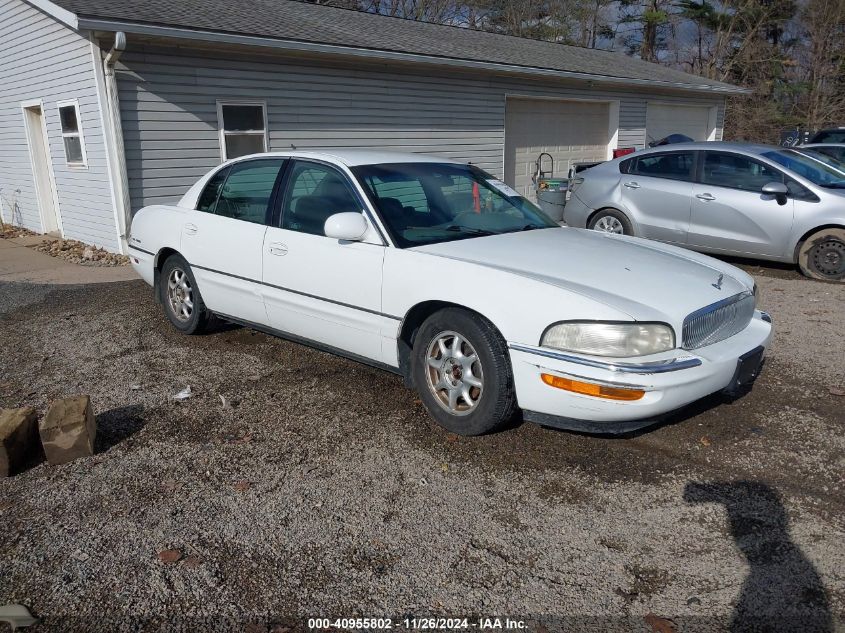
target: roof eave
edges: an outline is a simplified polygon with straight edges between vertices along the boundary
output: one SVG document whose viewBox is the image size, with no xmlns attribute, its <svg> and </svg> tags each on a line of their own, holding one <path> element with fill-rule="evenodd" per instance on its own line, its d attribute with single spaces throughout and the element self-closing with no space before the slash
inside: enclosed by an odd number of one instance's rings
<svg viewBox="0 0 845 633">
<path fill-rule="evenodd" d="M 637 85 L 724 95 L 750 94 L 749 90 L 725 84 L 719 86 L 681 82 L 672 82 L 616 77 L 586 73 L 515 65 L 384 50 L 253 36 L 217 31 L 203 30 L 79 16 L 77 28 L 95 31 L 120 31 L 148 36 L 243 45 L 320 54 L 344 55 L 371 60 L 405 62 L 478 69 L 487 71 L 588 81 L 605 84 L 626 85 Z"/>
</svg>

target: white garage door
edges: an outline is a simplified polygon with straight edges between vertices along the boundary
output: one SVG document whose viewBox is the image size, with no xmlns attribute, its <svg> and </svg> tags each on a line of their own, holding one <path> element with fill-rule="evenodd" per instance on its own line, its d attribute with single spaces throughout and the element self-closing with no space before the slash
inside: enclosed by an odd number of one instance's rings
<svg viewBox="0 0 845 633">
<path fill-rule="evenodd" d="M 683 134 L 697 141 L 705 141 L 709 139 L 711 133 L 710 108 L 705 106 L 688 106 L 672 104 L 649 103 L 647 107 L 647 142 L 657 141 L 671 134 Z"/>
<path fill-rule="evenodd" d="M 546 151 L 554 157 L 556 177 L 566 177 L 571 163 L 606 160 L 608 151 L 610 105 L 606 103 L 507 98 L 506 110 L 505 151 L 505 180 L 524 196 L 534 198 L 534 188 L 532 180 L 539 154 Z"/>
</svg>

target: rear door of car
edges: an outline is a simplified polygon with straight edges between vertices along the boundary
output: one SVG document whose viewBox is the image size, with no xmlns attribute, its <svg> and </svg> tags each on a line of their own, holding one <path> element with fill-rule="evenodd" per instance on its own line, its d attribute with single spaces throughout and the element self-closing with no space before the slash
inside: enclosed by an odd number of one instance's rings
<svg viewBox="0 0 845 633">
<path fill-rule="evenodd" d="M 324 223 L 332 214 L 344 212 L 364 212 L 365 203 L 347 175 L 335 166 L 316 161 L 295 160 L 288 171 L 273 222 L 265 235 L 263 249 L 263 291 L 270 324 L 274 329 L 356 356 L 382 362 L 382 339 L 385 332 L 396 330 L 397 321 L 381 314 L 382 271 L 385 245 L 375 228 L 362 241 L 346 242 L 324 236 Z"/>
<path fill-rule="evenodd" d="M 261 289 L 263 243 L 268 221 L 270 201 L 287 160 L 279 158 L 263 158 L 242 161 L 223 168 L 210 179 L 198 200 L 196 209 L 188 213 L 182 229 L 181 246 L 182 253 L 191 266 L 206 305 L 215 312 L 242 320 L 264 325 L 268 322 Z"/>
<path fill-rule="evenodd" d="M 620 183 L 621 199 L 636 223 L 639 235 L 646 238 L 682 244 L 686 242 L 689 225 L 696 156 L 697 152 L 690 150 L 681 150 L 635 155 L 622 164 L 624 169 Z"/>
<path fill-rule="evenodd" d="M 791 232 L 794 214 L 794 195 L 789 195 L 781 205 L 774 196 L 763 194 L 761 190 L 764 185 L 773 182 L 784 183 L 794 192 L 797 184 L 776 168 L 744 154 L 721 151 L 706 151 L 701 158 L 701 165 L 695 186 L 689 235 L 689 245 L 700 249 L 729 253 L 777 256 L 784 252 Z"/>
</svg>

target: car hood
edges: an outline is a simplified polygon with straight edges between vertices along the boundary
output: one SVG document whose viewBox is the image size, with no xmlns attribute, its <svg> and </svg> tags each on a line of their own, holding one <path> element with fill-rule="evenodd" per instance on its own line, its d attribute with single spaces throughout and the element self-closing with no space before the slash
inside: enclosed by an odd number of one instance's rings
<svg viewBox="0 0 845 633">
<path fill-rule="evenodd" d="M 653 241 L 580 229 L 562 227 L 466 239 L 413 248 L 417 251 L 494 268 L 585 296 L 625 313 L 635 321 L 667 321 L 679 329 L 688 313 L 753 288 L 753 279 L 741 270 L 707 256 Z"/>
</svg>

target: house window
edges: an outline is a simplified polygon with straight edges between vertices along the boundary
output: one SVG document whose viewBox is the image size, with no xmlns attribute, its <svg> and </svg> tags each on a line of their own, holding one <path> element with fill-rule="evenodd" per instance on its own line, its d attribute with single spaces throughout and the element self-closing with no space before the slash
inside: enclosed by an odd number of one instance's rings
<svg viewBox="0 0 845 633">
<path fill-rule="evenodd" d="M 266 105 L 262 102 L 218 102 L 218 122 L 220 131 L 222 159 L 226 160 L 246 155 L 265 152 L 268 146 L 267 133 Z"/>
<path fill-rule="evenodd" d="M 64 150 L 67 165 L 73 167 L 87 167 L 87 159 L 78 102 L 74 100 L 57 103 Z"/>
</svg>

